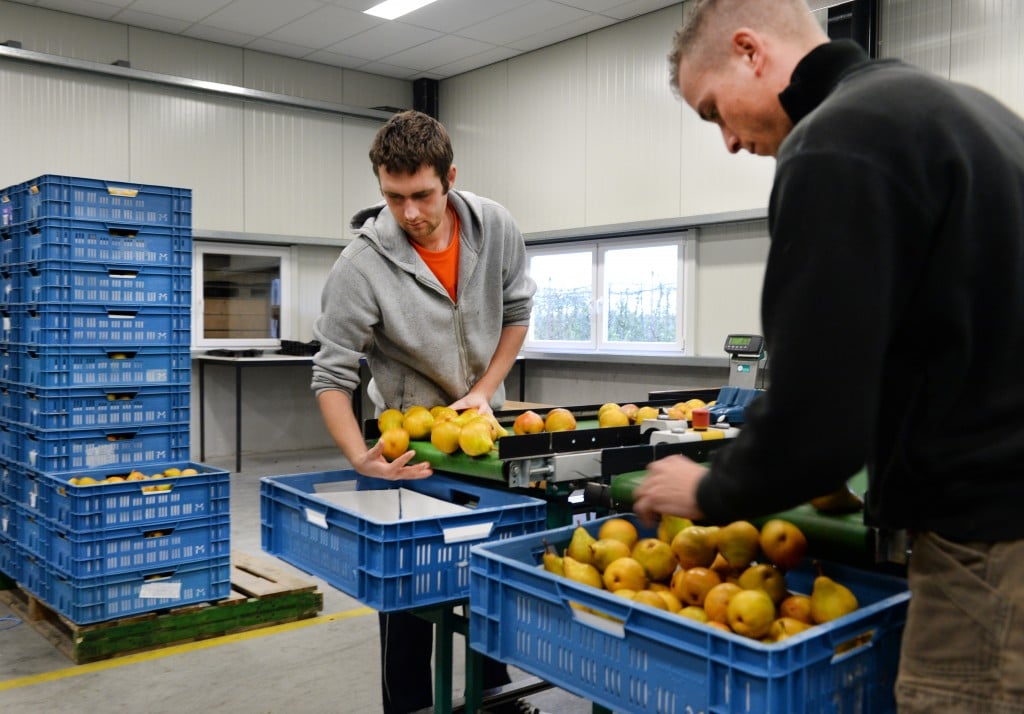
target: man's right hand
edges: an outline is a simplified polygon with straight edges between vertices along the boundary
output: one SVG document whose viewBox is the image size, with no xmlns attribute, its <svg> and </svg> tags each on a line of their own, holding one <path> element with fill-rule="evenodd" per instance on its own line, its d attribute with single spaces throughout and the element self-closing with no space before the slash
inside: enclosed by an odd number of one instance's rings
<svg viewBox="0 0 1024 714">
<path fill-rule="evenodd" d="M 360 457 L 352 460 L 352 467 L 362 475 L 389 480 L 407 480 L 427 478 L 433 474 L 431 465 L 427 462 L 420 462 L 409 466 L 409 462 L 417 453 L 412 450 L 407 451 L 390 462 L 386 460 L 382 454 L 383 444 L 379 441 Z"/>
</svg>

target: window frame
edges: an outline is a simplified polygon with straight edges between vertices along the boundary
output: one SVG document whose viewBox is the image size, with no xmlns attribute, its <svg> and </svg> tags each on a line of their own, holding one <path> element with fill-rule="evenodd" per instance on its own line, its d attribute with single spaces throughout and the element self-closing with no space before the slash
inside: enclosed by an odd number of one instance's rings
<svg viewBox="0 0 1024 714">
<path fill-rule="evenodd" d="M 591 252 L 592 276 L 590 308 L 591 340 L 585 343 L 581 341 L 535 340 L 529 332 L 522 351 L 539 353 L 647 355 L 654 356 L 676 355 L 693 356 L 696 288 L 696 231 L 683 229 L 664 233 L 577 240 L 568 240 L 538 244 L 527 243 L 527 264 L 535 255 Z M 610 342 L 607 337 L 607 320 L 604 294 L 606 289 L 606 257 L 608 252 L 625 248 L 659 247 L 665 245 L 678 245 L 677 293 L 680 301 L 676 316 L 677 341 L 670 343 Z"/>
<path fill-rule="evenodd" d="M 293 290 L 295 279 L 294 271 L 296 263 L 293 246 L 245 244 L 213 241 L 195 238 L 193 242 L 192 261 L 192 281 L 191 348 L 201 350 L 221 348 L 228 349 L 280 349 L 281 339 L 287 339 L 292 332 L 297 305 Z M 280 262 L 280 320 L 277 338 L 203 338 L 205 308 L 203 262 L 205 254 L 228 254 L 277 258 Z"/>
</svg>

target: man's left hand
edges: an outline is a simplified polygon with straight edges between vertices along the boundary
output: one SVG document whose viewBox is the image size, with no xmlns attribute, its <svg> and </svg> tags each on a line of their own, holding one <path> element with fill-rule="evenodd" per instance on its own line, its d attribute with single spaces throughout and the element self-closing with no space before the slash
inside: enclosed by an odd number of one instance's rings
<svg viewBox="0 0 1024 714">
<path fill-rule="evenodd" d="M 489 403 L 489 399 L 483 395 L 475 393 L 471 391 L 462 398 L 448 406 L 457 411 L 462 411 L 471 408 L 476 408 L 479 413 L 484 414 L 492 414 L 493 411 Z"/>
</svg>

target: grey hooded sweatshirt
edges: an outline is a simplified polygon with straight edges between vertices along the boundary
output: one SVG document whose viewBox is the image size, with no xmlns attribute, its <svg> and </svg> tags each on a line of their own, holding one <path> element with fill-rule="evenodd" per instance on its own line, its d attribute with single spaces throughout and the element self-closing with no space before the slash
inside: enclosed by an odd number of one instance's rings
<svg viewBox="0 0 1024 714">
<path fill-rule="evenodd" d="M 322 313 L 314 325 L 314 336 L 322 345 L 314 360 L 312 388 L 317 395 L 326 390 L 341 390 L 351 395 L 359 383 L 359 359 L 364 355 L 383 407 L 404 410 L 413 405 L 433 406 L 450 403 L 464 396 L 486 371 L 505 326 L 528 325 L 536 284 L 527 276 L 524 239 L 509 212 L 499 204 L 466 191 L 449 190 L 448 197 L 460 220 L 460 248 L 457 302 L 453 302 L 435 276 L 417 254 L 384 202 L 357 212 L 350 225 L 357 237 L 344 249 L 332 269 L 322 293 Z M 491 408 L 500 408 L 504 401 L 503 386 L 491 398 Z"/>
</svg>

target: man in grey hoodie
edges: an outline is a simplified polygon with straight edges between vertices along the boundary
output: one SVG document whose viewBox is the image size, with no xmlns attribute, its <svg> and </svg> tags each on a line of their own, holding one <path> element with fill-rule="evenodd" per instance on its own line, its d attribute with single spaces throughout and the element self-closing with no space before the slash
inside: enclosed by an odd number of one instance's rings
<svg viewBox="0 0 1024 714">
<path fill-rule="evenodd" d="M 389 462 L 382 454 L 382 444 L 367 447 L 352 407 L 352 395 L 359 382 L 359 361 L 364 355 L 372 378 L 366 390 L 378 410 L 447 404 L 458 410 L 474 407 L 487 414 L 504 403 L 504 381 L 525 339 L 536 285 L 527 275 L 524 239 L 509 212 L 493 201 L 453 188 L 456 172 L 450 139 L 442 124 L 425 114 L 409 111 L 396 114 L 378 132 L 368 153 L 385 201 L 358 212 L 350 223 L 356 237 L 342 252 L 327 280 L 322 296 L 322 312 L 313 330 L 322 347 L 314 358 L 312 386 L 329 432 L 354 468 L 363 475 L 392 480 L 423 478 L 432 474 L 429 463 L 408 464 L 415 454 L 411 450 Z M 382 683 L 385 714 L 402 714 L 431 706 L 432 624 L 407 613 L 380 614 L 382 650 Z M 509 683 L 506 669 L 500 662 L 484 661 L 484 688 Z"/>
</svg>

